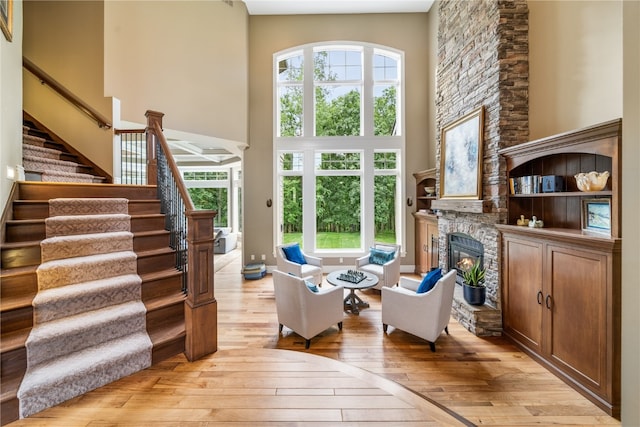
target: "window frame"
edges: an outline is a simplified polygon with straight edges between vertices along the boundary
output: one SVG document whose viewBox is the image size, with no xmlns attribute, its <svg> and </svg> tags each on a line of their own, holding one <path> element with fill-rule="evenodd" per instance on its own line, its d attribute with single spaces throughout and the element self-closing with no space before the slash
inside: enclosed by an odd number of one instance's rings
<svg viewBox="0 0 640 427">
<path fill-rule="evenodd" d="M 274 143 L 273 156 L 273 184 L 276 207 L 273 218 L 274 242 L 281 244 L 279 185 L 281 175 L 291 175 L 291 171 L 280 171 L 279 159 L 281 153 L 298 152 L 303 154 L 302 186 L 303 190 L 303 246 L 306 252 L 313 255 L 337 257 L 353 257 L 362 255 L 374 241 L 375 235 L 373 190 L 368 196 L 366 188 L 373 188 L 375 174 L 395 174 L 397 178 L 396 223 L 396 242 L 402 246 L 402 254 L 406 254 L 405 220 L 406 206 L 403 202 L 406 198 L 404 157 L 405 153 L 404 94 L 404 52 L 386 46 L 350 41 L 338 42 L 334 41 L 302 45 L 274 53 L 273 58 L 274 69 L 273 88 L 273 139 Z M 361 247 L 353 250 L 316 248 L 315 181 L 317 173 L 314 162 L 316 152 L 361 152 Z M 341 50 L 361 49 L 363 58 L 363 73 L 361 101 L 361 124 L 359 136 L 315 136 L 315 76 L 313 72 L 313 60 L 315 52 L 329 48 Z M 301 136 L 280 136 L 280 121 L 278 69 L 279 60 L 303 53 L 303 75 L 314 77 L 303 79 L 303 131 Z M 392 84 L 396 86 L 396 133 L 392 135 L 374 136 L 374 87 L 381 84 Z M 377 53 L 397 60 L 397 80 L 374 80 L 373 58 Z M 375 171 L 374 152 L 393 151 L 397 152 L 395 170 Z M 353 85 L 353 80 L 345 80 L 335 84 Z"/>
</svg>

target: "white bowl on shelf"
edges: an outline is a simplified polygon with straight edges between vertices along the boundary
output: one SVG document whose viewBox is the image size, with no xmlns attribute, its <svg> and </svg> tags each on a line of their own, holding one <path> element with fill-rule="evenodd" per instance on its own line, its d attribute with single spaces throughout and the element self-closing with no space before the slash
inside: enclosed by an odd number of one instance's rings
<svg viewBox="0 0 640 427">
<path fill-rule="evenodd" d="M 424 187 L 425 192 L 427 196 L 431 196 L 435 195 L 435 187 L 433 186 L 428 186 Z"/>
<path fill-rule="evenodd" d="M 573 176 L 575 177 L 577 186 L 580 191 L 600 191 L 604 189 L 607 183 L 609 176 L 609 172 L 605 171 L 601 173 L 594 171 L 586 173 L 579 173 Z"/>
</svg>

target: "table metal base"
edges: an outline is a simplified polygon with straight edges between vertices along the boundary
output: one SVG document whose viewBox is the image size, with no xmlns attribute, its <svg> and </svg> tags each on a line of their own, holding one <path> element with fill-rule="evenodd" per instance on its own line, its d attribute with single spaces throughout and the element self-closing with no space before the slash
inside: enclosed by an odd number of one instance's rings
<svg viewBox="0 0 640 427">
<path fill-rule="evenodd" d="M 360 297 L 355 294 L 355 289 L 350 289 L 350 292 L 344 300 L 344 311 L 350 311 L 354 314 L 359 314 L 360 308 L 369 308 L 369 303 L 363 301 Z"/>
</svg>

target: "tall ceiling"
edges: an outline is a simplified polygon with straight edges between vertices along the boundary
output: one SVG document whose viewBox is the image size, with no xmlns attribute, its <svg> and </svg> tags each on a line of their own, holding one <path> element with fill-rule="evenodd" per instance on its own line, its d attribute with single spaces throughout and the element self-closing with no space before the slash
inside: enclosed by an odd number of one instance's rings
<svg viewBox="0 0 640 427">
<path fill-rule="evenodd" d="M 244 0 L 250 15 L 340 14 L 398 13 L 421 13 L 428 12 L 435 0 Z M 167 135 L 172 152 L 175 157 L 179 167 L 186 168 L 238 167 L 240 163 L 241 153 L 245 147 L 241 144 L 237 144 L 215 138 L 202 138 L 195 135 Z M 228 2 L 232 0 L 223 0 Z"/>
</svg>

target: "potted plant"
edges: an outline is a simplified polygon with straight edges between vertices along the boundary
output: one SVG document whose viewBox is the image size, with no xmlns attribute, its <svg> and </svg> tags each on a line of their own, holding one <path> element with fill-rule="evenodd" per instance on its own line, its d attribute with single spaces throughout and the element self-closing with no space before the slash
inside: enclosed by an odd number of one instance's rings
<svg viewBox="0 0 640 427">
<path fill-rule="evenodd" d="M 484 283 L 485 269 L 480 267 L 480 260 L 478 259 L 471 267 L 463 272 L 463 295 L 465 300 L 472 305 L 483 305 L 485 301 L 486 289 Z"/>
</svg>

